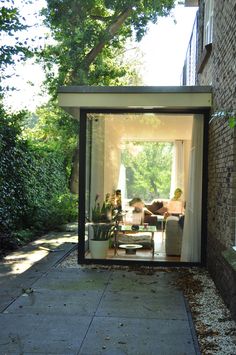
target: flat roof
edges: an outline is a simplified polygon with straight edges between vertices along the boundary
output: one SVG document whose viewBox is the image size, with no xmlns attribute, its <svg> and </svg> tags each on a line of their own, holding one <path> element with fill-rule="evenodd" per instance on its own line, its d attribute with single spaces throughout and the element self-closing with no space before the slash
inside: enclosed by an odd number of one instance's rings
<svg viewBox="0 0 236 355">
<path fill-rule="evenodd" d="M 58 93 L 162 93 L 190 93 L 188 92 L 197 93 L 208 93 L 212 91 L 211 86 L 63 86 L 58 88 Z"/>
<path fill-rule="evenodd" d="M 209 86 L 66 86 L 58 88 L 58 95 L 59 105 L 72 114 L 79 109 L 136 109 L 156 109 L 160 108 L 171 109 L 203 109 L 210 108 L 212 104 L 212 88 Z"/>
</svg>

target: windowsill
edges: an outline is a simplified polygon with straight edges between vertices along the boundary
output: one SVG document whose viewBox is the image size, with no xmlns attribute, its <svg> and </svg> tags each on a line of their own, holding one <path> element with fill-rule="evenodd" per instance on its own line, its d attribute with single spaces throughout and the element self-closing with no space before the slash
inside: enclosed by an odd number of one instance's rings
<svg viewBox="0 0 236 355">
<path fill-rule="evenodd" d="M 206 45 L 204 49 L 201 57 L 200 62 L 197 69 L 198 74 L 202 73 L 203 70 L 211 54 L 212 50 L 212 43 L 210 43 Z"/>
</svg>

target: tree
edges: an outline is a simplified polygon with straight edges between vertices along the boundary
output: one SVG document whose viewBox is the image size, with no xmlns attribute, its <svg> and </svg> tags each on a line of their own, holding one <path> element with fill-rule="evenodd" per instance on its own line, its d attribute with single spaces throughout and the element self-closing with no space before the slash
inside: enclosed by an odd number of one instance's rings
<svg viewBox="0 0 236 355">
<path fill-rule="evenodd" d="M 60 108 L 55 101 L 52 100 L 43 106 L 37 109 L 36 114 L 31 116 L 25 123 L 26 128 L 24 130 L 23 134 L 35 147 L 47 149 L 59 153 L 63 158 L 66 172 L 69 180 L 69 177 L 71 173 L 72 161 L 75 146 L 76 146 L 79 129 L 79 124 L 77 120 L 72 120 L 70 115 Z"/>
<path fill-rule="evenodd" d="M 19 11 L 14 5 L 14 1 L 10 0 L 1 0 L 0 3 L 5 3 L 0 9 L 0 34 L 2 38 L 2 44 L 0 47 L 0 75 L 2 80 L 8 77 L 8 75 L 4 73 L 8 65 L 14 65 L 17 60 L 17 62 L 25 60 L 33 55 L 33 53 L 30 47 L 27 42 L 28 39 L 23 40 L 19 38 L 19 33 L 29 27 L 25 23 L 25 19 L 20 16 Z M 2 86 L 0 86 L 1 93 L 3 90 Z"/>
<path fill-rule="evenodd" d="M 44 49 L 41 54 L 47 75 L 47 80 L 51 94 L 55 96 L 57 87 L 63 85 L 124 85 L 128 83 L 122 80 L 128 70 L 127 66 L 120 65 L 116 60 L 118 55 L 124 50 L 127 39 L 131 38 L 135 33 L 137 42 L 143 37 L 147 30 L 148 23 L 157 21 L 158 16 L 167 16 L 174 5 L 174 0 L 112 0 L 47 0 L 48 7 L 42 11 L 45 17 L 45 22 L 49 27 L 55 42 Z M 73 159 L 74 163 L 72 169 L 71 180 L 70 184 L 74 193 L 78 193 L 78 184 L 76 180 L 79 153 L 78 144 L 74 150 Z"/>
<path fill-rule="evenodd" d="M 156 23 L 158 16 L 167 16 L 174 5 L 174 0 L 112 0 L 47 0 L 48 7 L 43 12 L 45 16 L 45 23 L 49 26 L 56 43 L 46 47 L 42 54 L 44 60 L 51 89 L 55 89 L 56 85 L 115 85 L 119 84 L 119 78 L 125 75 L 125 68 L 115 65 L 115 58 L 119 50 L 123 50 L 127 39 L 132 37 L 134 32 L 139 42 L 147 30 L 147 26 L 150 21 Z M 58 66 L 58 75 L 54 74 L 52 70 L 55 64 Z"/>
<path fill-rule="evenodd" d="M 142 196 L 145 201 L 150 201 L 160 197 L 165 198 L 169 198 L 171 178 L 171 173 L 173 150 L 173 144 L 169 142 L 128 142 L 122 153 L 122 162 L 126 168 L 127 190 L 128 198 L 132 198 L 134 196 L 138 197 Z"/>
</svg>

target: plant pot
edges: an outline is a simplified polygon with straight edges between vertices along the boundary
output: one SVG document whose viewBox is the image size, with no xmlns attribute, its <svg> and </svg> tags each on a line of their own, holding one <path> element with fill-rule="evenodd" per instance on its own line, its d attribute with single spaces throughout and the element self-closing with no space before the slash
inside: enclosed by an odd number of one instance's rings
<svg viewBox="0 0 236 355">
<path fill-rule="evenodd" d="M 107 255 L 107 253 L 109 246 L 109 240 L 95 240 L 91 239 L 89 242 L 89 247 L 91 254 L 92 258 L 95 259 L 105 259 Z"/>
</svg>

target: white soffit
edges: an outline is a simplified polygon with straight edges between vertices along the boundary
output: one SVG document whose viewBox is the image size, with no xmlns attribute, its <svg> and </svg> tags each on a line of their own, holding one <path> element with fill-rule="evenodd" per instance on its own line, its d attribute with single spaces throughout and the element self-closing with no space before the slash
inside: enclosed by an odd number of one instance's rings
<svg viewBox="0 0 236 355">
<path fill-rule="evenodd" d="M 79 87 L 63 87 L 58 90 L 58 97 L 59 105 L 68 111 L 72 112 L 81 108 L 84 109 L 148 109 L 165 108 L 172 109 L 211 108 L 212 96 L 210 87 L 156 87 Z"/>
</svg>

